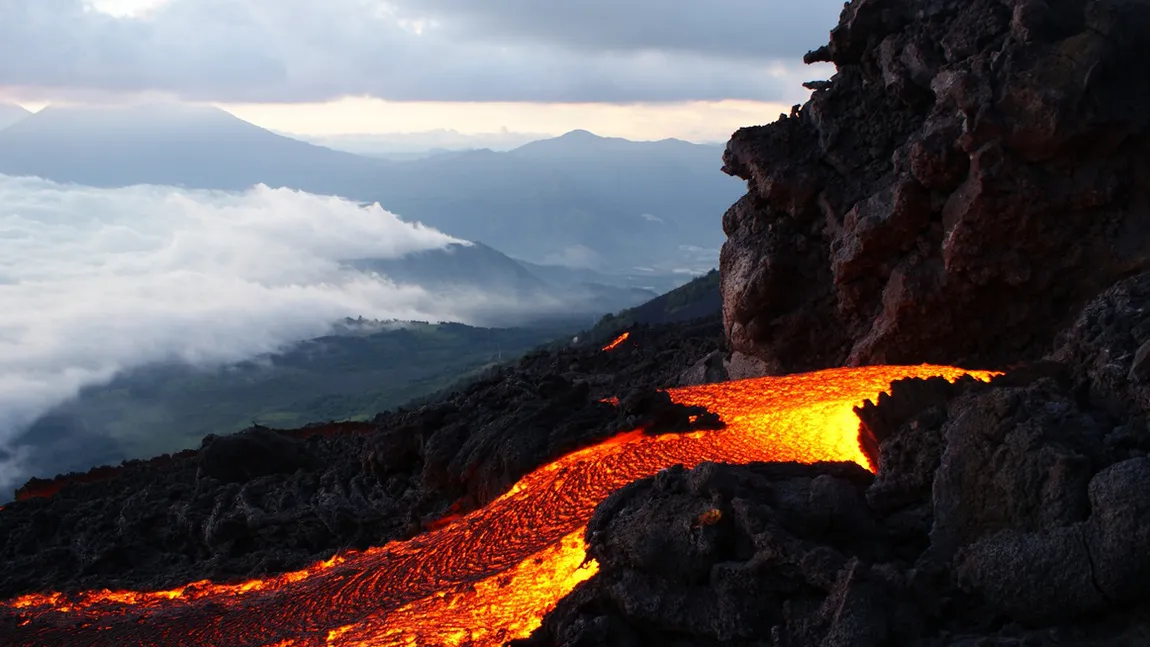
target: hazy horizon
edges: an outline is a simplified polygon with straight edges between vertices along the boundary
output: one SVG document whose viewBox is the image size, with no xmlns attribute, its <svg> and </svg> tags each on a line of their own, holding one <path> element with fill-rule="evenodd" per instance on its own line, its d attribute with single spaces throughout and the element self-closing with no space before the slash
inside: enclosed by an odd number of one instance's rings
<svg viewBox="0 0 1150 647">
<path fill-rule="evenodd" d="M 121 109 L 139 106 L 170 104 L 219 108 L 237 118 L 280 135 L 355 153 L 370 154 L 376 150 L 399 153 L 408 152 L 423 152 L 439 149 L 456 151 L 483 148 L 500 151 L 507 151 L 531 142 L 558 137 L 577 131 L 585 131 L 604 138 L 616 137 L 638 142 L 649 142 L 674 139 L 700 145 L 717 146 L 723 145 L 727 139 L 690 139 L 671 135 L 648 138 L 628 137 L 596 131 L 592 128 L 578 125 L 566 129 L 543 132 L 522 132 L 504 128 L 487 131 L 466 131 L 446 125 L 418 130 L 406 130 L 358 132 L 346 132 L 331 134 L 314 134 L 304 131 L 282 130 L 257 122 L 243 116 L 242 111 L 229 110 L 227 106 L 153 98 L 130 101 L 87 103 L 64 102 L 27 104 L 0 102 L 0 109 L 10 106 L 26 110 L 29 117 L 49 108 Z M 17 118 L 9 122 L 0 121 L 0 130 L 16 122 Z"/>
</svg>

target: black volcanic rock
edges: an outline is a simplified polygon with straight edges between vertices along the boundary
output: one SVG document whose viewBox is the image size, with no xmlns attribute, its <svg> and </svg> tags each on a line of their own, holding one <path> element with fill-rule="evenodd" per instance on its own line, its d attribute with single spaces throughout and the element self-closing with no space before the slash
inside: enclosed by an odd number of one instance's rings
<svg viewBox="0 0 1150 647">
<path fill-rule="evenodd" d="M 756 645 L 773 638 L 776 644 L 818 644 L 815 635 L 837 635 L 838 645 L 871 644 L 900 637 L 893 624 L 913 603 L 899 572 L 870 565 L 890 557 L 885 532 L 864 504 L 863 493 L 873 477 L 856 464 L 763 464 L 744 466 L 701 465 L 692 471 L 674 468 L 618 491 L 600 505 L 588 527 L 589 553 L 600 561 L 601 574 L 579 588 L 549 616 L 534 644 Z M 548 634 L 559 638 L 552 643 L 542 638 Z"/>
<path fill-rule="evenodd" d="M 1117 280 L 1150 265 L 1150 74 L 1150 2 L 1139 0 L 855 0 L 847 5 L 828 45 L 807 58 L 834 62 L 838 72 L 800 109 L 770 125 L 740 129 L 730 140 L 724 158 L 726 172 L 748 180 L 748 193 L 724 215 L 725 243 L 721 263 L 725 323 L 732 350 L 763 358 L 774 373 L 852 364 L 931 362 L 994 368 L 1041 356 L 1082 305 Z"/>
<path fill-rule="evenodd" d="M 720 423 L 703 410 L 675 405 L 653 389 L 675 385 L 682 370 L 722 345 L 718 317 L 686 325 L 634 327 L 629 342 L 606 354 L 596 344 L 539 350 L 456 391 L 428 398 L 410 408 L 383 413 L 369 423 L 319 424 L 287 432 L 257 427 L 229 436 L 209 437 L 198 450 L 30 483 L 0 513 L 0 600 L 28 592 L 98 588 L 163 589 L 202 579 L 226 581 L 302 568 L 347 547 L 363 548 L 414 535 L 445 514 L 466 512 L 495 498 L 526 473 L 568 452 L 637 426 L 656 434 L 712 427 Z M 618 408 L 601 400 L 618 396 L 625 405 Z"/>
<path fill-rule="evenodd" d="M 243 482 L 259 477 L 280 474 L 290 474 L 299 469 L 313 467 L 314 459 L 302 444 L 286 435 L 264 427 L 254 427 L 242 432 L 226 436 L 210 436 L 205 439 L 199 456 L 201 476 L 225 482 Z"/>
<path fill-rule="evenodd" d="M 991 381 L 908 380 L 894 383 L 891 395 L 859 408 L 863 437 L 876 446 L 879 468 L 874 477 L 851 465 L 705 465 L 690 471 L 670 470 L 622 489 L 599 506 L 586 534 L 601 571 L 562 602 L 526 644 L 539 646 L 610 645 L 1019 645 L 1150 645 L 1150 460 L 1150 435 L 1142 379 L 1132 368 L 1150 330 L 1150 276 L 1148 272 L 1119 283 L 1088 304 L 1049 357 Z"/>
<path fill-rule="evenodd" d="M 1150 322 L 1145 319 L 1142 312 L 1150 298 L 1150 281 L 1144 276 L 1122 282 L 1107 291 L 1089 305 L 1075 323 L 1064 335 L 1064 343 L 1054 356 L 1058 361 L 1084 365 L 1088 379 L 1090 397 L 1104 404 L 1107 409 L 1117 414 L 1150 408 L 1150 383 L 1147 379 L 1147 359 L 1150 354 Z"/>
</svg>

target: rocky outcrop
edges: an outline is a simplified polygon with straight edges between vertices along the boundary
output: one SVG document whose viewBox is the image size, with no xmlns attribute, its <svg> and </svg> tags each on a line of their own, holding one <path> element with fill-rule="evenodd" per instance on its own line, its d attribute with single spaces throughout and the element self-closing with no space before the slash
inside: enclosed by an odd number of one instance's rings
<svg viewBox="0 0 1150 647">
<path fill-rule="evenodd" d="M 907 646 L 1150 645 L 1150 445 L 1150 387 L 1140 371 L 1150 334 L 1150 271 L 1112 287 L 1087 306 L 1047 359 L 985 384 L 968 379 L 952 385 L 940 379 L 897 382 L 890 395 L 859 409 L 864 434 L 877 448 L 879 468 L 874 476 L 852 465 L 704 465 L 690 471 L 675 469 L 620 490 L 597 508 L 586 536 L 601 571 L 558 606 L 528 644 L 571 647 L 578 645 L 903 645 Z"/>
<path fill-rule="evenodd" d="M 732 136 L 724 156 L 724 171 L 748 180 L 748 193 L 724 215 L 727 238 L 721 261 L 724 318 L 731 349 L 761 358 L 776 373 L 845 365 L 928 362 L 995 368 L 1041 356 L 1082 305 L 1117 280 L 1150 266 L 1150 108 L 1150 2 L 1139 0 L 854 0 L 847 5 L 828 45 L 808 54 L 807 61 L 833 61 L 838 73 L 819 84 L 808 103 L 769 125 L 741 129 Z"/>
<path fill-rule="evenodd" d="M 415 535 L 446 515 L 466 512 L 495 498 L 527 472 L 568 452 L 621 431 L 643 427 L 653 434 L 712 427 L 722 423 L 706 411 L 675 405 L 655 388 L 673 386 L 696 358 L 719 349 L 722 331 L 717 318 L 692 324 L 633 328 L 627 342 L 607 354 L 594 345 L 540 350 L 453 393 L 427 399 L 422 405 L 382 414 L 369 423 L 320 424 L 290 431 L 255 428 L 229 436 L 208 437 L 198 450 L 29 483 L 0 514 L 0 600 L 28 592 L 100 588 L 123 589 L 164 589 L 203 579 L 225 581 L 302 568 L 347 547 L 364 548 Z M 602 401 L 618 396 L 618 407 Z"/>
</svg>

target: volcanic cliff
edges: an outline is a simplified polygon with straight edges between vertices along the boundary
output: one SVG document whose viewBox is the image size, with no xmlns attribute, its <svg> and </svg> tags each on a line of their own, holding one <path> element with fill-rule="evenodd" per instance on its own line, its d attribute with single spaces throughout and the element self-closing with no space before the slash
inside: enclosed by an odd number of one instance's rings
<svg viewBox="0 0 1150 647">
<path fill-rule="evenodd" d="M 836 63 L 835 77 L 815 84 L 811 101 L 770 125 L 741 129 L 728 144 L 724 169 L 748 180 L 748 193 L 722 219 L 729 239 L 722 252 L 723 321 L 637 327 L 610 353 L 596 345 L 541 351 L 440 399 L 356 425 L 323 425 L 287 432 L 259 429 L 207 439 L 198 451 L 27 485 L 20 500 L 0 512 L 0 597 L 83 589 L 164 589 L 202 578 L 230 581 L 304 568 L 347 547 L 363 548 L 413 536 L 512 494 L 520 477 L 570 452 L 638 427 L 650 434 L 699 433 L 725 424 L 699 406 L 676 404 L 656 388 L 832 367 L 925 362 L 1006 370 L 993 381 L 906 380 L 858 410 L 860 443 L 876 473 L 854 463 L 761 463 L 670 468 L 617 490 L 596 508 L 584 535 L 598 572 L 576 586 L 523 645 L 578 647 L 588 645 L 865 645 L 1150 645 L 1150 181 L 1150 0 L 853 0 L 827 45 L 806 58 Z M 26 626 L 28 604 L 0 608 L 0 634 Z M 344 634 L 316 635 L 276 645 L 326 645 Z M 93 631 L 67 644 L 101 644 Z M 242 618 L 243 604 L 219 609 Z"/>
<path fill-rule="evenodd" d="M 816 89 L 809 102 L 771 125 L 740 129 L 730 140 L 724 158 L 726 172 L 747 179 L 750 190 L 722 219 L 727 236 L 721 266 L 727 336 L 733 350 L 760 358 L 773 373 L 831 366 L 932 361 L 968 366 L 1000 366 L 1044 355 L 1054 334 L 1068 326 L 1085 302 L 1119 279 L 1144 269 L 1150 261 L 1150 143 L 1150 87 L 1147 3 L 1133 0 L 854 0 L 845 9 L 828 45 L 808 54 L 806 61 L 833 61 L 838 71 L 829 81 L 810 83 Z"/>
</svg>

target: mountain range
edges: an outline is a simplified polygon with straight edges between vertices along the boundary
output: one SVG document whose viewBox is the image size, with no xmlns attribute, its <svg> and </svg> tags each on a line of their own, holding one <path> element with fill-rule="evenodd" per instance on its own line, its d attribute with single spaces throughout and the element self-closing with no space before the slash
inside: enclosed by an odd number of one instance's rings
<svg viewBox="0 0 1150 647">
<path fill-rule="evenodd" d="M 311 135 L 275 131 L 280 134 L 314 144 L 370 157 L 401 160 L 428 157 L 434 154 L 488 148 L 494 150 L 509 150 L 536 140 L 549 138 L 546 134 L 504 131 L 498 132 L 469 134 L 450 129 L 438 129 L 429 131 L 370 134 Z"/>
<path fill-rule="evenodd" d="M 664 275 L 683 268 L 701 272 L 713 267 L 724 235 L 712 218 L 739 197 L 743 183 L 720 173 L 722 148 L 671 139 L 642 143 L 577 131 L 555 138 L 532 142 L 504 153 L 485 149 L 446 153 L 409 161 L 382 160 L 339 151 L 275 134 L 216 108 L 181 104 L 151 104 L 127 107 L 49 107 L 21 118 L 14 109 L 10 125 L 0 131 L 0 173 L 105 187 L 162 184 L 204 189 L 239 190 L 260 183 L 378 203 L 405 219 L 419 221 L 460 238 L 481 242 L 514 257 L 534 263 L 592 268 L 618 272 L 642 268 Z"/>
</svg>

